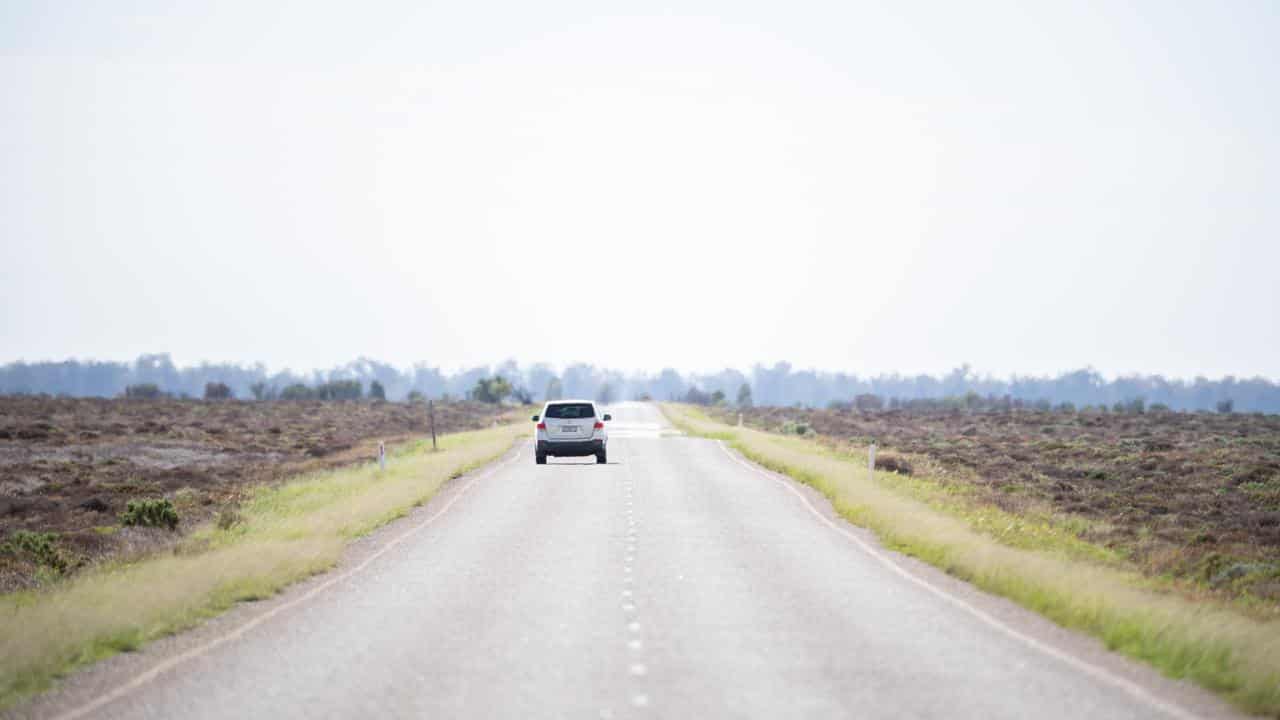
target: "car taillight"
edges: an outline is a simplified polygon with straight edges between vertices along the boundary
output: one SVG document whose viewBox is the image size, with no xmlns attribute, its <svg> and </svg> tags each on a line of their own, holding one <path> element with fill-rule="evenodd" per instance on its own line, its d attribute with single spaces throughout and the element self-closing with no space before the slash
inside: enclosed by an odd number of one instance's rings
<svg viewBox="0 0 1280 720">
<path fill-rule="evenodd" d="M 544 422 L 539 422 L 536 427 L 539 430 L 546 430 L 547 428 L 546 423 Z"/>
<path fill-rule="evenodd" d="M 599 430 L 605 428 L 604 423 L 600 421 L 596 421 L 594 425 L 594 429 Z"/>
</svg>

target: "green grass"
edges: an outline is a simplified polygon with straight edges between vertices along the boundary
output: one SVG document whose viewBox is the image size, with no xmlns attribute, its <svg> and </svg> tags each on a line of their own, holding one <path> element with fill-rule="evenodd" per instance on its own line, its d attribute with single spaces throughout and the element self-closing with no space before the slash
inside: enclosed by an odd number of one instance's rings
<svg viewBox="0 0 1280 720">
<path fill-rule="evenodd" d="M 907 477 L 885 472 L 868 473 L 865 459 L 841 455 L 813 440 L 730 426 L 713 420 L 692 407 L 670 404 L 662 406 L 670 421 L 690 434 L 723 440 L 755 462 L 816 488 L 830 499 L 838 513 L 850 521 L 873 530 L 887 547 L 912 555 L 995 594 L 1002 595 L 1062 625 L 1100 638 L 1108 648 L 1151 664 L 1170 677 L 1188 679 L 1221 694 L 1245 711 L 1280 717 L 1280 624 L 1243 615 L 1219 603 L 1203 601 L 1153 587 L 1150 580 L 1126 568 L 1122 559 L 1075 536 L 1068 520 L 1049 517 L 1025 517 L 965 502 L 964 498 L 927 478 Z"/>
<path fill-rule="evenodd" d="M 239 510 L 239 520 L 221 529 L 213 522 L 187 536 L 174 552 L 136 562 L 103 565 L 50 588 L 0 597 L 0 710 L 46 689 L 59 678 L 82 666 L 118 653 L 135 650 L 149 641 L 189 628 L 241 602 L 268 598 L 290 584 L 334 567 L 349 541 L 401 516 L 431 498 L 445 481 L 493 460 L 508 450 L 517 437 L 527 433 L 527 423 L 522 423 L 440 437 L 440 452 L 431 452 L 429 439 L 391 452 L 385 473 L 370 464 L 300 477 L 276 487 L 260 488 Z"/>
</svg>

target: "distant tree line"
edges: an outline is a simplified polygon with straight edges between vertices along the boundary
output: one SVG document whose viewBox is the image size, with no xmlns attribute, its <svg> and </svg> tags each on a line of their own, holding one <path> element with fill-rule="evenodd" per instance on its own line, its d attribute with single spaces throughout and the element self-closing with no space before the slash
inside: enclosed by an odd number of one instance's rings
<svg viewBox="0 0 1280 720">
<path fill-rule="evenodd" d="M 1108 380 L 1095 370 L 1083 369 L 1051 377 L 1019 376 L 1005 379 L 979 375 L 964 365 L 942 376 L 886 374 L 871 376 L 794 369 L 790 364 L 758 365 L 747 372 L 729 368 L 712 374 L 685 374 L 669 368 L 655 373 L 627 373 L 578 363 L 557 371 L 544 363 L 522 366 L 513 361 L 447 373 L 423 363 L 403 369 L 365 357 L 322 372 L 268 371 L 264 365 L 208 364 L 178 367 L 167 354 L 143 355 L 132 363 L 69 360 L 60 362 L 15 362 L 0 367 L 0 393 L 114 397 L 168 396 L 217 399 L 382 399 L 471 398 L 488 402 L 494 398 L 533 402 L 555 399 L 580 398 L 608 402 L 633 399 L 678 400 L 711 404 L 804 406 L 809 407 L 847 406 L 870 410 L 904 407 L 962 407 L 977 410 L 1007 407 L 1102 408 L 1112 411 L 1198 410 L 1228 412 L 1280 412 L 1280 384 L 1264 378 L 1170 379 L 1157 375 L 1131 375 Z"/>
</svg>

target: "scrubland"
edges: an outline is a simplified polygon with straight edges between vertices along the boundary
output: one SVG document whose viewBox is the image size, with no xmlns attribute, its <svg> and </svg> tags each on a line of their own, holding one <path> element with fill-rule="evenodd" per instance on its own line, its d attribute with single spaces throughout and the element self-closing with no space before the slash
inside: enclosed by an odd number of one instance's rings
<svg viewBox="0 0 1280 720">
<path fill-rule="evenodd" d="M 269 402 L 55 398 L 40 396 L 0 397 L 0 593 L 36 587 L 65 578 L 104 560 L 137 558 L 172 546 L 192 529 L 233 509 L 258 487 L 303 473 L 372 461 L 379 440 L 393 444 L 428 433 L 427 406 L 422 403 L 285 401 Z M 437 432 L 446 433 L 489 427 L 509 409 L 478 403 L 447 403 L 434 406 Z M 168 517 L 176 533 L 148 522 L 128 522 L 130 503 L 143 508 L 133 518 Z"/>
<path fill-rule="evenodd" d="M 779 433 L 807 435 L 839 454 L 864 455 L 871 440 L 879 444 L 877 467 L 907 477 L 923 477 L 973 506 L 997 508 L 1019 517 L 1054 518 L 1079 537 L 1152 577 L 1175 580 L 1187 590 L 1235 599 L 1260 613 L 1280 614 L 1280 415 L 1149 412 L 1139 414 L 1021 411 L 1010 412 L 806 410 L 793 408 L 754 408 L 743 411 L 746 426 Z M 737 410 L 710 410 L 717 419 L 736 424 Z"/>
</svg>

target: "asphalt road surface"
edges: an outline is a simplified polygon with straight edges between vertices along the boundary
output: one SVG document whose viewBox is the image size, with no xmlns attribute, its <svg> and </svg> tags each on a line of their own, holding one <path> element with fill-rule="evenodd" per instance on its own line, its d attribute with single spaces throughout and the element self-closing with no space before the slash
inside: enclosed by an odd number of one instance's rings
<svg viewBox="0 0 1280 720">
<path fill-rule="evenodd" d="M 201 629 L 102 664 L 25 711 L 51 717 L 189 718 L 472 717 L 588 718 L 703 717 L 1146 718 L 1224 715 L 1229 711 L 1206 694 L 1160 677 L 1032 615 L 900 556 L 882 551 L 869 535 L 837 520 L 814 493 L 750 466 L 718 443 L 675 435 L 651 405 L 615 405 L 608 466 L 589 459 L 554 459 L 538 467 L 526 443 L 499 464 L 455 481 L 434 502 L 355 547 L 344 567 L 271 601 L 246 606 Z"/>
</svg>

